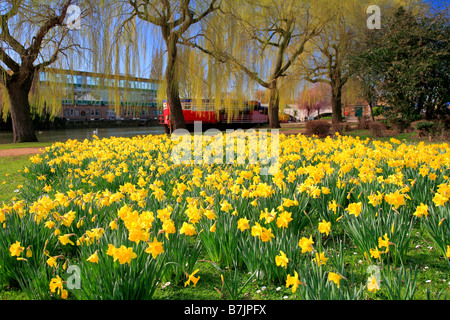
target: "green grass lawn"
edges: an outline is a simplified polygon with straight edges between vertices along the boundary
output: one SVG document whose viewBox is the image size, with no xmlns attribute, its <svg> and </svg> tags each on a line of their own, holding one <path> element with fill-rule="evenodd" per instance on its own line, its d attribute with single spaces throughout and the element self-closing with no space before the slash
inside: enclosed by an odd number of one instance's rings
<svg viewBox="0 0 450 320">
<path fill-rule="evenodd" d="M 29 155 L 24 155 L 22 156 L 0 157 L 0 205 L 4 202 L 9 203 L 13 197 L 17 196 L 16 192 L 18 185 L 22 185 L 25 180 L 20 173 L 23 167 L 30 164 Z"/>
<path fill-rule="evenodd" d="M 0 157 L 0 208 L 3 203 L 10 203 L 11 199 L 17 196 L 16 190 L 18 185 L 22 184 L 25 180 L 20 173 L 23 167 L 30 164 L 29 155 L 23 155 L 25 156 Z M 18 289 L 8 287 L 6 284 L 0 283 L 0 300 L 20 300 L 27 299 L 26 295 Z"/>
<path fill-rule="evenodd" d="M 4 144 L 0 144 L 0 150 L 12 149 L 25 148 L 32 148 L 30 147 L 36 148 L 34 147 L 43 148 L 49 146 L 53 143 L 49 142 L 25 142 L 23 143 L 18 143 Z"/>
</svg>

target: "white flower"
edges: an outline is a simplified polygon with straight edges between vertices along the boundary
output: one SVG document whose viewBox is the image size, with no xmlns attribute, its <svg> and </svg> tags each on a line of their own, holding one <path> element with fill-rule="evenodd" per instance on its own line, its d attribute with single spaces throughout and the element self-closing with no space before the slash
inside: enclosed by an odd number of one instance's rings
<svg viewBox="0 0 450 320">
<path fill-rule="evenodd" d="M 431 280 L 427 280 L 424 282 L 429 283 L 431 282 Z"/>
<path fill-rule="evenodd" d="M 277 287 L 276 290 L 276 291 L 280 291 L 281 289 L 281 287 Z M 450 282 L 449 283 L 450 285 Z"/>
<path fill-rule="evenodd" d="M 266 288 L 266 286 L 263 286 L 261 289 L 263 292 Z"/>
<path fill-rule="evenodd" d="M 284 300 L 288 299 L 288 296 L 283 296 L 283 299 L 286 299 Z"/>
</svg>

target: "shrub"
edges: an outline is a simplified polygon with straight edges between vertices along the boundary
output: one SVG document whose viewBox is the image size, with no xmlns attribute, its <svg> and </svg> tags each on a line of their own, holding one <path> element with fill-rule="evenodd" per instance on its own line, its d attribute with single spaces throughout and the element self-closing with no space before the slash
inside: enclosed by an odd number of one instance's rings
<svg viewBox="0 0 450 320">
<path fill-rule="evenodd" d="M 344 126 L 344 131 L 347 132 L 352 131 L 353 129 L 352 125 L 350 123 L 346 123 Z"/>
<path fill-rule="evenodd" d="M 328 134 L 331 127 L 331 125 L 328 121 L 322 120 L 314 120 L 306 123 L 306 133 L 321 136 L 323 136 Z"/>
<path fill-rule="evenodd" d="M 433 130 L 434 124 L 433 122 L 429 121 L 420 121 L 415 124 L 415 129 L 421 131 L 423 131 L 429 133 Z"/>
<path fill-rule="evenodd" d="M 404 118 L 392 118 L 394 119 L 390 119 L 390 124 L 393 129 L 396 130 L 401 133 L 408 129 L 409 128 L 411 124 L 411 120 Z"/>
<path fill-rule="evenodd" d="M 367 117 L 359 117 L 358 120 L 358 129 L 362 130 L 366 130 L 369 129 L 369 126 L 371 122 Z"/>
<path fill-rule="evenodd" d="M 386 127 L 383 123 L 377 122 L 371 122 L 369 125 L 369 127 L 373 136 L 376 137 L 380 137 L 384 135 L 386 128 Z"/>
<path fill-rule="evenodd" d="M 341 134 L 344 132 L 344 124 L 340 123 L 336 123 L 338 124 L 332 124 L 331 128 L 332 132 L 332 133 L 336 133 L 337 131 L 340 135 Z"/>
<path fill-rule="evenodd" d="M 445 127 L 445 123 L 443 122 L 421 121 L 418 121 L 420 122 L 415 123 L 414 128 L 418 131 L 419 135 L 420 136 L 424 136 L 429 135 L 430 139 L 444 134 L 446 130 Z"/>
<path fill-rule="evenodd" d="M 372 111 L 374 116 L 378 116 L 382 114 L 383 114 L 384 108 L 380 106 L 376 106 L 378 107 L 373 107 Z"/>
</svg>

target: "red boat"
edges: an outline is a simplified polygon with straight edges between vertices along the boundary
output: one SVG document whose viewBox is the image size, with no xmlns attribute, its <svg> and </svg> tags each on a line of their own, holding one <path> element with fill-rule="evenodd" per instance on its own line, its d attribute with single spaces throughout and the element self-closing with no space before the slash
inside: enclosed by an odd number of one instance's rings
<svg viewBox="0 0 450 320">
<path fill-rule="evenodd" d="M 192 126 L 195 121 L 201 121 L 202 126 L 220 127 L 243 126 L 253 126 L 261 124 L 265 124 L 269 122 L 268 115 L 268 111 L 267 107 L 262 107 L 260 102 L 254 100 L 245 102 L 243 107 L 239 108 L 235 105 L 236 110 L 230 119 L 226 111 L 228 109 L 222 106 L 217 112 L 213 101 L 207 100 L 202 100 L 202 105 L 200 109 L 195 99 L 182 99 L 181 101 L 183 114 L 185 121 L 188 126 Z M 164 99 L 163 104 L 163 112 L 159 116 L 159 124 L 164 125 L 166 133 L 171 132 L 170 113 L 168 102 Z"/>
</svg>

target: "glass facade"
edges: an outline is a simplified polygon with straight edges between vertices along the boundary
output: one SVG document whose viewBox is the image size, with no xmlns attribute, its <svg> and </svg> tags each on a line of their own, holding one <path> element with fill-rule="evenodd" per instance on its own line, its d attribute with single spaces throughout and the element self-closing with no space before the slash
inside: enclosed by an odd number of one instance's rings
<svg viewBox="0 0 450 320">
<path fill-rule="evenodd" d="M 41 83 L 58 82 L 65 88 L 66 96 L 61 100 L 63 108 L 62 116 L 70 120 L 98 120 L 107 119 L 111 120 L 135 118 L 152 119 L 156 119 L 159 112 L 157 102 L 157 91 L 159 86 L 158 82 L 149 79 L 121 76 L 115 76 L 84 72 L 73 72 L 62 70 L 55 72 L 40 72 L 39 79 Z M 120 113 L 116 112 L 114 98 L 118 94 L 120 98 Z"/>
</svg>

